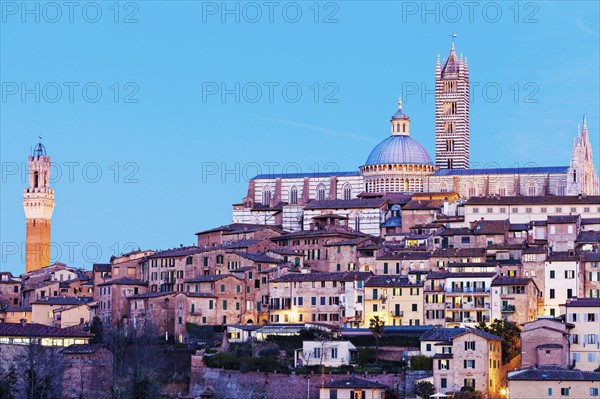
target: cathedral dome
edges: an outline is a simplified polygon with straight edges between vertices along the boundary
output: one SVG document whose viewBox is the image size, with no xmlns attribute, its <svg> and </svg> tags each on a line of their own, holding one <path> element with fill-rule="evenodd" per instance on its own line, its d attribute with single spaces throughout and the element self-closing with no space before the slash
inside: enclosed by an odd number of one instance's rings
<svg viewBox="0 0 600 399">
<path fill-rule="evenodd" d="M 392 135 L 378 144 L 369 155 L 365 165 L 398 164 L 425 164 L 432 165 L 433 163 L 431 158 L 424 147 L 420 143 L 409 136 L 399 135 Z"/>
</svg>

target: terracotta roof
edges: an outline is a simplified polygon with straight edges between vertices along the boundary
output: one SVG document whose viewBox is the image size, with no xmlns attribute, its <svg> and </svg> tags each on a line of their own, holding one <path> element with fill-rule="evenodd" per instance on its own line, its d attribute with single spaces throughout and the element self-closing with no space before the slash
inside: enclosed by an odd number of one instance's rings
<svg viewBox="0 0 600 399">
<path fill-rule="evenodd" d="M 600 243 L 600 231 L 588 230 L 590 231 L 581 231 L 578 235 L 575 241 L 575 242 L 580 243 Z"/>
<path fill-rule="evenodd" d="M 504 276 L 497 276 L 492 282 L 492 286 L 516 285 L 526 285 L 533 281 L 533 279 L 529 278 L 523 278 Z"/>
<path fill-rule="evenodd" d="M 359 388 L 373 388 L 388 389 L 388 386 L 380 383 L 368 380 L 353 377 L 349 378 L 337 380 L 324 383 L 326 388 L 336 388 L 341 389 L 348 388 L 346 389 Z"/>
<path fill-rule="evenodd" d="M 90 338 L 95 335 L 88 333 L 76 329 L 68 328 L 57 328 L 39 324 L 23 323 L 25 324 L 17 323 L 0 323 L 0 336 L 14 336 L 37 337 L 75 337 Z"/>
<path fill-rule="evenodd" d="M 372 287 L 421 287 L 425 284 L 423 281 L 416 283 L 411 283 L 407 277 L 401 276 L 393 276 L 377 275 L 369 278 L 365 284 L 365 286 Z"/>
<path fill-rule="evenodd" d="M 281 282 L 315 281 L 344 281 L 365 280 L 374 275 L 370 272 L 316 272 L 314 273 L 287 273 L 286 275 L 270 280 L 274 283 Z"/>
<path fill-rule="evenodd" d="M 491 272 L 431 272 L 427 277 L 427 279 L 453 278 L 470 278 L 493 277 L 497 275 L 497 273 Z"/>
<path fill-rule="evenodd" d="M 387 199 L 383 198 L 367 198 L 363 199 L 359 198 L 344 200 L 340 199 L 330 200 L 318 200 L 312 201 L 305 205 L 305 209 L 309 210 L 312 209 L 342 209 L 365 208 L 380 208 L 387 203 Z"/>
<path fill-rule="evenodd" d="M 473 328 L 434 328 L 434 329 L 424 333 L 420 338 L 421 341 L 444 341 L 453 340 L 458 337 L 468 333 L 472 333 L 488 340 L 502 340 L 502 338 L 492 334 Z"/>
<path fill-rule="evenodd" d="M 234 278 L 239 279 L 238 277 L 231 274 L 222 274 L 218 275 L 204 275 L 184 280 L 185 283 L 192 283 L 213 282 L 218 281 L 225 278 L 229 277 L 233 277 Z"/>
<path fill-rule="evenodd" d="M 70 297 L 51 297 L 46 299 L 33 302 L 32 304 L 53 305 L 58 305 L 62 306 L 69 305 L 82 305 L 87 303 L 92 302 L 92 298 L 88 298 L 84 297 L 80 298 Z"/>
<path fill-rule="evenodd" d="M 135 299 L 154 298 L 164 296 L 177 294 L 177 292 L 171 291 L 169 292 L 153 292 L 138 294 L 132 295 L 127 297 L 127 298 L 131 299 Z"/>
<path fill-rule="evenodd" d="M 556 252 L 549 254 L 546 259 L 546 261 L 550 262 L 555 261 L 575 261 L 579 260 L 579 256 L 578 253 L 574 252 Z"/>
<path fill-rule="evenodd" d="M 485 257 L 486 253 L 486 248 L 452 248 L 442 249 L 440 248 L 433 251 L 432 256 L 433 257 Z"/>
<path fill-rule="evenodd" d="M 513 374 L 508 377 L 509 380 L 542 380 L 565 381 L 600 381 L 600 372 L 596 372 L 575 370 L 548 368 L 542 368 L 538 369 L 529 369 Z"/>
<path fill-rule="evenodd" d="M 93 266 L 93 271 L 96 272 L 111 272 L 111 264 L 109 263 L 94 263 Z"/>
<path fill-rule="evenodd" d="M 577 223 L 581 216 L 577 215 L 569 215 L 553 216 L 551 215 L 547 217 L 547 223 L 550 224 L 564 224 Z"/>
<path fill-rule="evenodd" d="M 568 299 L 565 305 L 567 307 L 595 307 L 600 308 L 600 298 L 575 298 L 569 301 Z"/>
<path fill-rule="evenodd" d="M 98 286 L 115 285 L 148 285 L 148 283 L 138 279 L 136 279 L 125 277 L 124 277 L 116 279 L 97 284 Z"/>
<path fill-rule="evenodd" d="M 442 205 L 444 201 L 440 200 L 412 200 L 405 205 L 401 207 L 403 211 L 410 210 L 439 210 Z"/>
<path fill-rule="evenodd" d="M 591 196 L 523 196 L 501 197 L 472 197 L 467 200 L 465 205 L 517 205 L 537 205 L 570 204 L 588 204 L 597 205 L 600 201 L 600 195 L 593 195 Z"/>
</svg>

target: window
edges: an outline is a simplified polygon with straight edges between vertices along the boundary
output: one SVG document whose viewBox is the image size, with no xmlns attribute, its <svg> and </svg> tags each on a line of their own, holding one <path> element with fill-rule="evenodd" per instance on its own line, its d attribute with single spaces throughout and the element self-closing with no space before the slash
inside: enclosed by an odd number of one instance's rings
<svg viewBox="0 0 600 399">
<path fill-rule="evenodd" d="M 588 362 L 596 362 L 596 353 L 592 352 L 589 352 L 588 355 Z"/>
<path fill-rule="evenodd" d="M 325 196 L 326 192 L 325 185 L 321 183 L 322 184 L 319 184 L 316 191 L 316 198 L 320 201 L 321 201 L 325 200 Z"/>
<path fill-rule="evenodd" d="M 570 390 L 570 388 L 561 388 L 561 396 L 569 396 Z"/>
<path fill-rule="evenodd" d="M 269 205 L 271 201 L 271 190 L 269 186 L 267 185 L 263 187 L 262 198 L 262 204 L 265 205 Z"/>
<path fill-rule="evenodd" d="M 550 299 L 554 299 L 555 297 L 555 289 L 550 289 Z"/>
<path fill-rule="evenodd" d="M 336 348 L 332 348 L 331 351 L 331 358 L 333 359 L 337 359 L 338 357 L 338 349 Z"/>
<path fill-rule="evenodd" d="M 337 390 L 335 389 L 330 389 L 329 392 L 329 399 L 338 399 Z"/>
<path fill-rule="evenodd" d="M 469 387 L 475 388 L 475 379 L 464 379 L 464 386 Z"/>
<path fill-rule="evenodd" d="M 432 349 L 432 345 L 430 344 L 426 344 L 426 351 L 430 352 Z"/>
<path fill-rule="evenodd" d="M 470 237 L 463 237 L 461 238 L 461 242 L 462 244 L 466 244 L 470 243 Z"/>
<path fill-rule="evenodd" d="M 575 271 L 573 270 L 565 270 L 565 279 L 574 279 L 575 277 Z"/>
<path fill-rule="evenodd" d="M 417 312 L 417 309 L 418 305 L 416 304 L 412 304 L 412 310 L 413 312 Z"/>
<path fill-rule="evenodd" d="M 547 390 L 548 394 L 548 396 L 552 396 L 552 388 L 548 388 Z"/>
<path fill-rule="evenodd" d="M 464 360 L 464 368 L 467 369 L 474 369 L 475 367 L 475 360 Z"/>
<path fill-rule="evenodd" d="M 228 301 L 224 300 L 222 302 L 222 308 L 223 310 L 227 310 L 227 302 Z"/>
<path fill-rule="evenodd" d="M 550 270 L 550 279 L 554 279 L 555 277 L 555 272 L 554 270 Z"/>
<path fill-rule="evenodd" d="M 297 186 L 293 186 L 290 191 L 290 198 L 289 200 L 291 204 L 297 204 L 298 202 L 298 191 L 296 187 Z"/>
<path fill-rule="evenodd" d="M 320 359 L 321 357 L 321 348 L 316 347 L 313 351 L 313 357 L 316 359 Z"/>
<path fill-rule="evenodd" d="M 590 322 L 595 322 L 596 320 L 596 314 L 594 313 L 588 313 L 587 316 L 587 321 Z"/>
<path fill-rule="evenodd" d="M 350 184 L 346 183 L 344 186 L 343 191 L 343 199 L 346 200 L 350 200 L 352 195 L 352 192 Z"/>
<path fill-rule="evenodd" d="M 449 359 L 438 359 L 438 369 L 441 370 L 448 370 L 449 368 Z"/>
<path fill-rule="evenodd" d="M 591 387 L 593 388 L 590 388 L 590 396 L 597 396 L 595 397 L 599 396 L 599 388 L 595 387 Z"/>
<path fill-rule="evenodd" d="M 465 341 L 464 344 L 464 349 L 467 350 L 475 350 L 475 341 Z"/>
<path fill-rule="evenodd" d="M 447 388 L 447 378 L 441 378 L 440 384 L 441 382 L 441 388 Z"/>
</svg>

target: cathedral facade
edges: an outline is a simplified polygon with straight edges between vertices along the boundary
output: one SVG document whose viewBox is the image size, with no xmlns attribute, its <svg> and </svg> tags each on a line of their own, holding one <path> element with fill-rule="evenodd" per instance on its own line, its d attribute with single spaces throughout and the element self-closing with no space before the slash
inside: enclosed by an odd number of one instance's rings
<svg viewBox="0 0 600 399">
<path fill-rule="evenodd" d="M 396 112 L 391 117 L 390 136 L 381 142 L 371 151 L 365 163 L 355 172 L 278 174 L 259 175 L 250 180 L 247 195 L 240 204 L 233 204 L 233 223 L 276 224 L 290 231 L 305 230 L 313 223 L 305 218 L 317 209 L 343 216 L 354 230 L 372 234 L 379 231 L 375 226 L 384 221 L 385 209 L 379 210 L 379 217 L 367 213 L 377 213 L 377 206 L 372 203 L 374 198 L 389 198 L 400 195 L 409 196 L 418 193 L 430 193 L 440 198 L 446 193 L 465 199 L 478 196 L 545 196 L 598 195 L 598 178 L 592 160 L 592 151 L 585 117 L 575 139 L 571 163 L 565 166 L 469 169 L 469 73 L 466 59 L 457 57 L 453 42 L 449 56 L 442 65 L 438 57 L 436 68 L 436 132 L 435 162 L 420 143 L 411 137 L 409 116 L 404 112 L 401 100 Z M 368 219 L 369 229 L 362 227 Z"/>
</svg>

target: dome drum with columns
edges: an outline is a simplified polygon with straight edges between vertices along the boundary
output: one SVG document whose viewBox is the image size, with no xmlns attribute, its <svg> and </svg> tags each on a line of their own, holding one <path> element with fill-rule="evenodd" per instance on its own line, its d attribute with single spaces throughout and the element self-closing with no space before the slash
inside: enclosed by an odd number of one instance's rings
<svg viewBox="0 0 600 399">
<path fill-rule="evenodd" d="M 364 179 L 364 189 L 366 193 L 383 192 L 423 192 L 425 184 L 425 177 L 434 173 L 436 169 L 431 158 L 425 148 L 417 141 L 410 137 L 410 118 L 403 111 L 401 99 L 397 111 L 391 118 L 391 136 L 381 142 L 373 149 L 364 165 L 360 167 L 360 173 Z"/>
</svg>

